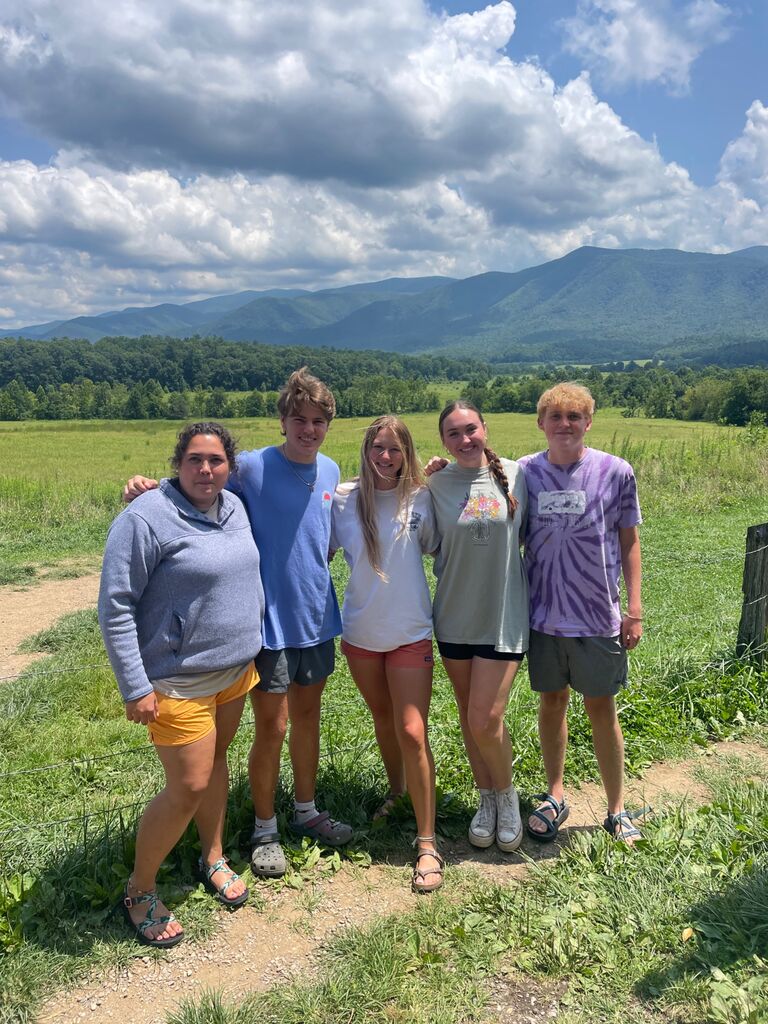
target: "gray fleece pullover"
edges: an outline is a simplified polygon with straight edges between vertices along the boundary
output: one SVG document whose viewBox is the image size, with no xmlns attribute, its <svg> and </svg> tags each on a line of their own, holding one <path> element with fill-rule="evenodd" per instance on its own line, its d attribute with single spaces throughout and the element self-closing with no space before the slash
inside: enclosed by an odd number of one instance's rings
<svg viewBox="0 0 768 1024">
<path fill-rule="evenodd" d="M 163 479 L 157 489 L 141 495 L 117 516 L 109 530 L 105 551 L 98 605 L 99 622 L 107 651 L 124 701 L 137 699 L 152 692 L 152 679 L 224 669 L 248 662 L 260 650 L 264 600 L 259 568 L 259 556 L 242 501 L 228 491 L 221 491 L 217 523 L 195 508 L 169 480 Z"/>
</svg>

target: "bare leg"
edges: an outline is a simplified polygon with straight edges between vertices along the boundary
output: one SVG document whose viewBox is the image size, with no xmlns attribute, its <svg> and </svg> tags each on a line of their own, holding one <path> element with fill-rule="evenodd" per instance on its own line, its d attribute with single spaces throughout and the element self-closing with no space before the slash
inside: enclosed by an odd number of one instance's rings
<svg viewBox="0 0 768 1024">
<path fill-rule="evenodd" d="M 594 747 L 608 803 L 608 811 L 614 815 L 624 808 L 624 742 L 616 711 L 615 697 L 608 697 L 584 697 L 584 704 L 592 726 Z"/>
<path fill-rule="evenodd" d="M 320 749 L 320 717 L 321 699 L 325 684 L 325 679 L 311 685 L 303 686 L 293 683 L 289 686 L 288 699 L 288 706 L 291 725 L 289 745 L 294 777 L 295 797 L 298 802 L 308 802 L 314 800 Z"/>
<path fill-rule="evenodd" d="M 435 775 L 434 762 L 428 739 L 428 717 L 432 686 L 432 665 L 417 668 L 389 667 L 386 674 L 394 712 L 394 720 L 405 769 L 405 773 L 417 823 L 417 845 L 420 850 L 435 850 Z M 429 871 L 430 867 L 440 867 L 436 860 L 424 857 L 419 860 L 419 867 L 426 872 L 422 882 L 427 886 L 437 881 L 438 876 Z"/>
<path fill-rule="evenodd" d="M 516 661 L 498 661 L 474 656 L 471 663 L 471 673 L 467 720 L 469 731 L 485 767 L 490 786 L 498 792 L 507 789 L 511 783 L 512 752 L 510 738 L 504 721 L 504 717 L 510 689 L 520 664 Z"/>
<path fill-rule="evenodd" d="M 383 664 L 379 659 L 351 656 L 347 654 L 347 660 L 352 678 L 371 712 L 377 742 L 387 777 L 390 793 L 397 795 L 404 791 L 405 783 L 403 756 L 394 717 L 393 702 Z"/>
<path fill-rule="evenodd" d="M 470 699 L 471 680 L 473 660 L 468 659 L 462 660 L 442 658 L 443 664 L 453 687 L 459 713 L 460 723 L 465 747 L 475 783 L 478 789 L 489 789 L 493 788 L 490 774 L 486 766 L 478 746 L 475 741 L 468 723 L 468 711 Z"/>
<path fill-rule="evenodd" d="M 547 782 L 547 790 L 560 804 L 564 797 L 564 768 L 568 737 L 567 720 L 567 712 L 570 695 L 570 687 L 558 691 L 541 693 L 540 698 L 538 720 L 540 744 Z M 528 820 L 530 830 L 544 834 L 545 829 L 543 822 L 532 815 Z M 553 821 L 555 816 L 551 807 L 547 806 L 541 809 L 542 813 Z"/>
<path fill-rule="evenodd" d="M 227 751 L 235 735 L 240 721 L 245 700 L 244 696 L 218 706 L 216 710 L 216 743 L 213 766 L 208 787 L 199 804 L 194 818 L 200 836 L 202 857 L 205 864 L 210 866 L 223 856 L 222 844 L 229 785 Z M 224 899 L 233 899 L 245 892 L 245 884 L 240 880 L 231 883 L 224 895 Z M 220 888 L 231 876 L 225 871 L 213 873 L 211 883 Z"/>
<path fill-rule="evenodd" d="M 208 786 L 215 752 L 216 733 L 213 731 L 201 739 L 183 746 L 155 746 L 165 771 L 166 785 L 149 804 L 140 821 L 136 841 L 135 864 L 127 894 L 135 895 L 140 891 L 147 892 L 155 889 L 157 872 L 163 860 L 178 841 L 195 813 Z M 182 928 L 177 921 L 147 929 L 146 938 L 168 938 L 181 932 Z M 133 922 L 137 924 L 145 917 L 145 907 L 140 905 L 129 910 Z M 155 913 L 158 917 L 168 913 L 167 908 L 159 902 Z"/>
<path fill-rule="evenodd" d="M 288 720 L 288 697 L 284 694 L 265 693 L 253 688 L 251 695 L 255 719 L 255 737 L 249 756 L 249 780 L 256 817 L 268 821 L 275 813 L 275 796 L 279 777 L 280 757 Z"/>
</svg>

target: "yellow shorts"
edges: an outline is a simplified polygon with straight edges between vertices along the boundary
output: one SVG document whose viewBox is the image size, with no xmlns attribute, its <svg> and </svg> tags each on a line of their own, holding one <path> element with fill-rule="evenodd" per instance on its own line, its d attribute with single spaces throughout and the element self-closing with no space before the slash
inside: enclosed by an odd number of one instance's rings
<svg viewBox="0 0 768 1024">
<path fill-rule="evenodd" d="M 182 698 L 172 698 L 155 690 L 158 706 L 158 717 L 154 722 L 148 724 L 149 735 L 154 745 L 177 746 L 189 744 L 203 738 L 215 728 L 216 716 L 216 708 L 246 695 L 259 681 L 253 661 L 244 673 L 232 684 L 220 692 L 207 696 L 188 699 Z"/>
</svg>

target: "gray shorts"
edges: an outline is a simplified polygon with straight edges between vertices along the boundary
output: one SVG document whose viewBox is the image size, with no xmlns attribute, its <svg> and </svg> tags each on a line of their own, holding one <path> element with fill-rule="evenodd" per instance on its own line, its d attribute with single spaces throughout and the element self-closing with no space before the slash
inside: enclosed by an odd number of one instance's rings
<svg viewBox="0 0 768 1024">
<path fill-rule="evenodd" d="M 627 682 L 628 666 L 626 649 L 621 645 L 619 637 L 562 637 L 545 634 L 531 629 L 528 656 L 528 664 L 531 686 L 534 691 L 543 693 L 560 691 L 569 686 L 586 697 L 615 696 Z"/>
<path fill-rule="evenodd" d="M 309 686 L 323 682 L 333 671 L 335 666 L 335 643 L 333 639 L 305 648 L 287 648 L 275 651 L 263 648 L 254 659 L 259 676 L 259 681 L 255 689 L 261 692 L 276 693 L 287 693 L 292 682 L 302 686 Z"/>
</svg>

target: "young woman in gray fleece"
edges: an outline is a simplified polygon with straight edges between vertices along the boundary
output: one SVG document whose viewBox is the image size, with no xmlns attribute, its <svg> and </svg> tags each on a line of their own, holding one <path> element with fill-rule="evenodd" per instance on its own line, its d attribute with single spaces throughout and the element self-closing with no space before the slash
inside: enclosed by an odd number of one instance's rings
<svg viewBox="0 0 768 1024">
<path fill-rule="evenodd" d="M 141 944 L 167 948 L 183 940 L 183 928 L 157 896 L 156 871 L 194 817 L 199 832 L 202 854 L 198 865 L 202 880 L 224 905 L 232 909 L 245 903 L 249 892 L 223 856 L 222 837 L 228 790 L 227 750 L 238 727 L 246 695 L 258 680 L 252 660 L 261 647 L 261 626 L 264 610 L 258 553 L 245 510 L 238 497 L 223 489 L 235 464 L 235 443 L 228 431 L 217 423 L 195 423 L 182 430 L 170 464 L 178 475 L 139 497 L 113 521 L 106 544 L 98 608 L 103 638 L 130 721 L 146 725 L 166 774 L 165 788 L 148 804 L 139 824 L 134 868 L 120 903 L 127 922 Z"/>
</svg>

